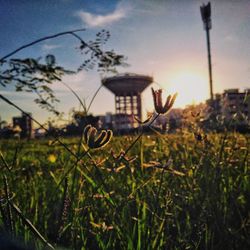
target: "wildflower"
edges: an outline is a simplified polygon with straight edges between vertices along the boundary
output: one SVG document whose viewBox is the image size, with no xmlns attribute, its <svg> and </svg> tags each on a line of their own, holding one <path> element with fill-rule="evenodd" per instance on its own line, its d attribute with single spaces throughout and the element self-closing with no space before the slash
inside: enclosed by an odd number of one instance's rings
<svg viewBox="0 0 250 250">
<path fill-rule="evenodd" d="M 50 163 L 55 163 L 57 158 L 56 157 L 54 154 L 50 154 L 48 157 L 48 161 L 52 162 Z"/>
<path fill-rule="evenodd" d="M 155 111 L 159 114 L 164 114 L 168 112 L 170 110 L 174 103 L 177 96 L 177 94 L 176 92 L 173 96 L 169 95 L 167 98 L 165 105 L 163 107 L 162 100 L 162 89 L 156 90 L 156 91 L 152 88 L 151 87 L 152 91 L 154 102 Z"/>
<path fill-rule="evenodd" d="M 105 146 L 109 143 L 111 139 L 113 134 L 111 130 L 102 130 L 97 136 L 97 129 L 94 127 L 90 125 L 87 125 L 84 130 L 84 137 L 85 141 L 89 148 L 94 149 L 100 148 Z"/>
</svg>

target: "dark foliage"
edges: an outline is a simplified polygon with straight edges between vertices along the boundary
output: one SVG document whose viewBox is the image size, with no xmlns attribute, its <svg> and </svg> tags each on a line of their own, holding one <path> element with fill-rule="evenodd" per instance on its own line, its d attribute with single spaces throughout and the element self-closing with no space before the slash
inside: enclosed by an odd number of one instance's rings
<svg viewBox="0 0 250 250">
<path fill-rule="evenodd" d="M 98 72 L 114 72 L 116 67 L 121 65 L 125 65 L 124 61 L 125 59 L 123 55 L 116 54 L 113 50 L 109 51 L 105 51 L 101 48 L 108 40 L 111 34 L 107 31 L 103 30 L 96 34 L 96 39 L 93 41 L 86 42 L 74 31 L 59 33 L 55 35 L 42 38 L 31 43 L 23 46 L 9 54 L 1 58 L 0 59 L 0 84 L 2 87 L 13 86 L 16 91 L 23 91 L 35 93 L 38 96 L 34 100 L 40 107 L 59 115 L 59 113 L 56 109 L 55 104 L 59 101 L 51 87 L 54 82 L 62 80 L 63 75 L 68 74 L 73 74 L 82 70 L 88 70 L 97 69 Z M 68 70 L 61 66 L 57 65 L 55 55 L 47 55 L 42 61 L 42 58 L 34 59 L 36 58 L 26 58 L 22 59 L 16 58 L 9 58 L 21 50 L 40 42 L 49 39 L 64 35 L 70 34 L 80 41 L 79 50 L 84 56 L 84 62 L 80 65 L 76 71 Z"/>
</svg>

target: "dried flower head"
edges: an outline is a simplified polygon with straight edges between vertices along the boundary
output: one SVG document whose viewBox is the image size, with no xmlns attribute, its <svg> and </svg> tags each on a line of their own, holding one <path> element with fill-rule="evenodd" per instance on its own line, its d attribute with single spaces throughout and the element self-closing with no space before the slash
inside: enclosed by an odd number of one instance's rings
<svg viewBox="0 0 250 250">
<path fill-rule="evenodd" d="M 196 118 L 200 116 L 201 110 L 196 112 L 195 111 L 191 111 L 191 115 L 195 118 Z"/>
<path fill-rule="evenodd" d="M 103 130 L 99 133 L 97 133 L 97 129 L 94 127 L 90 125 L 87 125 L 84 130 L 84 137 L 85 141 L 89 148 L 94 149 L 100 148 L 105 146 L 109 143 L 111 139 L 113 134 L 111 130 Z"/>
<path fill-rule="evenodd" d="M 128 163 L 130 162 L 134 162 L 132 161 L 136 160 L 137 157 L 135 156 L 136 157 L 132 157 L 130 158 L 126 157 L 125 151 L 121 150 L 119 154 L 117 155 L 116 156 L 113 150 L 111 150 L 111 153 L 110 151 L 112 158 L 116 161 L 121 161 L 123 160 Z"/>
<path fill-rule="evenodd" d="M 173 96 L 169 95 L 167 98 L 165 105 L 163 107 L 162 100 L 162 89 L 156 90 L 155 91 L 152 87 L 152 95 L 153 95 L 155 111 L 159 114 L 164 114 L 168 112 L 172 107 L 174 103 L 177 96 L 177 94 L 176 92 Z"/>
</svg>

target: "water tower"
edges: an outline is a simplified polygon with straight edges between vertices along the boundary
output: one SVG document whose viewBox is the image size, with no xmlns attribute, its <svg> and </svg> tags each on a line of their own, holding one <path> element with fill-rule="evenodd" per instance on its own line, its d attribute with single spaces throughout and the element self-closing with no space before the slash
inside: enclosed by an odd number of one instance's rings
<svg viewBox="0 0 250 250">
<path fill-rule="evenodd" d="M 115 123 L 117 128 L 120 129 L 134 127 L 135 123 L 134 116 L 142 120 L 142 112 L 141 95 L 144 90 L 153 82 L 153 78 L 149 76 L 127 73 L 124 74 L 119 74 L 115 76 L 102 79 L 102 84 L 107 88 L 113 93 L 115 94 L 115 110 L 116 114 Z"/>
</svg>

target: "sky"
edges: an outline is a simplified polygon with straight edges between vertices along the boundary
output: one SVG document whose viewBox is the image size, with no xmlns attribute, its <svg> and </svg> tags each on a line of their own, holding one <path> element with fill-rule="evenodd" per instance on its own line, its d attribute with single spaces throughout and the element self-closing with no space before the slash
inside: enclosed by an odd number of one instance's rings
<svg viewBox="0 0 250 250">
<path fill-rule="evenodd" d="M 125 68 L 118 68 L 119 73 L 126 72 L 149 75 L 155 79 L 152 85 L 155 89 L 162 87 L 164 96 L 178 92 L 175 107 L 184 107 L 185 105 L 203 102 L 209 98 L 207 55 L 206 38 L 200 13 L 200 6 L 208 1 L 192 0 L 157 0 L 153 1 L 145 0 L 123 0 L 119 1 L 109 0 L 42 0 L 0 0 L 0 57 L 5 55 L 23 45 L 45 36 L 76 29 L 85 28 L 79 35 L 87 41 L 95 38 L 95 34 L 103 29 L 110 31 L 111 36 L 104 49 L 114 49 L 117 53 L 125 55 L 129 66 Z M 222 93 L 224 89 L 238 88 L 242 91 L 250 86 L 250 0 L 215 0 L 211 1 L 212 16 L 212 28 L 210 32 L 212 59 L 213 80 L 215 93 Z M 75 70 L 83 62 L 84 58 L 77 49 L 78 41 L 69 35 L 58 38 L 44 41 L 15 54 L 12 58 L 24 58 L 31 57 L 38 58 L 52 53 L 56 56 L 58 64 L 68 69 Z M 63 80 L 88 104 L 95 92 L 101 84 L 102 75 L 94 70 L 92 71 L 82 71 L 78 74 L 65 76 Z M 18 105 L 27 112 L 31 112 L 34 117 L 42 123 L 53 118 L 53 114 L 39 108 L 32 100 L 36 98 L 34 94 L 18 92 L 0 86 L 0 93 Z M 65 113 L 65 119 L 69 119 L 72 109 L 79 110 L 79 101 L 58 81 L 52 87 L 60 100 L 57 109 Z M 92 114 L 99 115 L 114 111 L 114 95 L 108 90 L 102 87 L 89 110 Z M 20 115 L 19 111 L 0 100 L 0 113 L 1 119 L 11 123 L 11 117 Z M 147 88 L 142 95 L 143 113 L 153 110 L 153 103 L 150 88 Z"/>
</svg>

